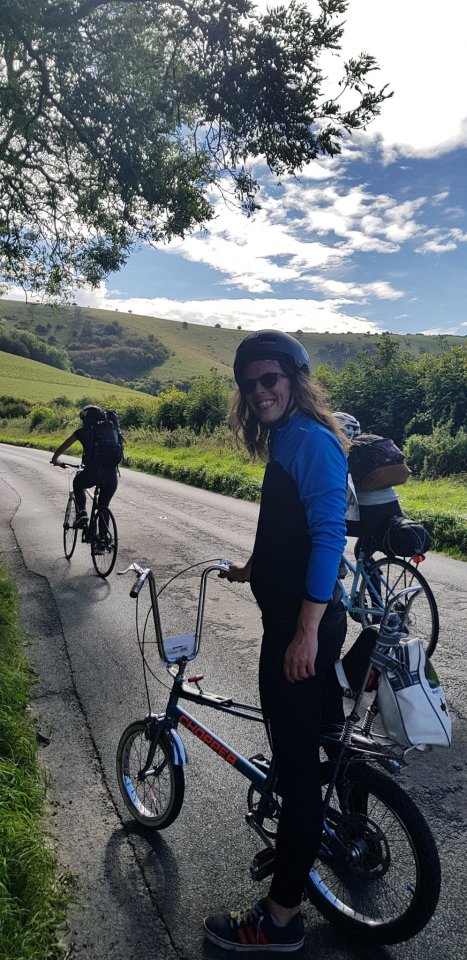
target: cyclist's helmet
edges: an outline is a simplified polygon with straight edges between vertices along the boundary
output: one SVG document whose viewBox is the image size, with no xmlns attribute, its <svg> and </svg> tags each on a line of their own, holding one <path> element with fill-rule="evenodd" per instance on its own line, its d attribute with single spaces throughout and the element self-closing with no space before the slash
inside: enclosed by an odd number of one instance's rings
<svg viewBox="0 0 467 960">
<path fill-rule="evenodd" d="M 341 428 L 349 440 L 362 434 L 361 427 L 359 421 L 353 416 L 345 412 L 334 412 L 334 417 L 340 422 Z"/>
<path fill-rule="evenodd" d="M 79 415 L 83 423 L 87 422 L 89 423 L 97 420 L 102 416 L 102 412 L 100 408 L 94 405 L 85 405 L 81 410 Z"/>
<path fill-rule="evenodd" d="M 298 370 L 304 369 L 310 373 L 311 365 L 309 356 L 304 346 L 296 339 L 288 334 L 273 330 L 262 330 L 250 334 L 242 341 L 237 349 L 234 364 L 234 374 L 237 385 L 241 387 L 245 368 L 247 364 L 255 360 L 272 359 L 280 360 L 285 359 L 291 360 Z"/>
</svg>

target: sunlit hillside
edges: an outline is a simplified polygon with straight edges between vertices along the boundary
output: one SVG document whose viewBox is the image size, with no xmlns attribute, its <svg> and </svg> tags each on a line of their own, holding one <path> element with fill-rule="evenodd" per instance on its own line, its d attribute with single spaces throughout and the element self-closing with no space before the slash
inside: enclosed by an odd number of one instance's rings
<svg viewBox="0 0 467 960">
<path fill-rule="evenodd" d="M 126 388 L 70 373 L 39 362 L 0 351 L 0 391 L 2 395 L 28 400 L 35 403 L 46 402 L 60 396 L 65 396 L 73 401 L 86 397 L 107 406 L 113 398 L 144 402 L 146 395 Z"/>
<path fill-rule="evenodd" d="M 201 325 L 112 311 L 105 311 L 71 305 L 54 307 L 0 299 L 0 316 L 10 328 L 26 328 L 49 342 L 65 347 L 87 320 L 102 328 L 117 320 L 126 334 L 130 333 L 133 338 L 154 336 L 166 347 L 170 354 L 164 362 L 145 371 L 145 376 L 155 377 L 163 384 L 188 380 L 200 375 L 207 375 L 213 366 L 220 375 L 230 379 L 232 375 L 232 362 L 236 347 L 245 335 L 243 330 Z M 310 353 L 313 364 L 328 363 L 339 369 L 347 359 L 355 359 L 360 350 L 374 351 L 380 336 L 364 334 L 304 334 L 296 332 Z M 438 353 L 453 346 L 465 343 L 465 338 L 452 336 L 434 337 L 418 334 L 392 337 L 417 358 L 424 353 Z"/>
</svg>

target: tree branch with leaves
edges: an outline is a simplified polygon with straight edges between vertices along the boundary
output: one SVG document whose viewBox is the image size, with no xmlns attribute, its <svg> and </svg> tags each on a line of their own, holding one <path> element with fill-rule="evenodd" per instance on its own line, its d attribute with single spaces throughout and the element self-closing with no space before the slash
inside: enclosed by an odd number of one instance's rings
<svg viewBox="0 0 467 960">
<path fill-rule="evenodd" d="M 222 194 L 230 177 L 238 202 L 249 215 L 257 205 L 258 184 L 251 169 L 255 159 L 265 163 L 274 174 L 295 173 L 317 156 L 339 154 L 344 136 L 365 126 L 377 115 L 389 93 L 386 86 L 376 90 L 369 79 L 378 66 L 367 53 L 343 65 L 343 79 L 334 96 L 324 97 L 320 55 L 328 50 L 339 51 L 347 3 L 340 0 L 318 0 L 316 16 L 303 4 L 292 2 L 260 15 L 248 0 L 28 0 L 3 0 L 0 18 L 0 279 L 57 296 L 84 282 L 96 285 L 110 272 L 120 269 L 135 241 L 159 242 L 182 236 L 212 219 L 217 186 Z M 341 105 L 350 90 L 354 99 L 350 108 Z"/>
</svg>

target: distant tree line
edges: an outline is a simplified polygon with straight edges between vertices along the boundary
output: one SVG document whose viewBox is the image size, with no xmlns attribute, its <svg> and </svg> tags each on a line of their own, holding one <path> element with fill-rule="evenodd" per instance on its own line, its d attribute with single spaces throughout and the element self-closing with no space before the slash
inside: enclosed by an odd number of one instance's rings
<svg viewBox="0 0 467 960">
<path fill-rule="evenodd" d="M 360 421 L 365 431 L 392 437 L 400 445 L 412 434 L 429 435 L 437 425 L 448 424 L 453 434 L 467 423 L 467 345 L 455 347 L 439 355 L 425 355 L 418 359 L 401 349 L 397 342 L 387 336 L 377 340 L 375 352 L 371 356 L 362 351 L 357 360 L 346 363 L 340 372 L 325 364 L 316 368 L 315 374 L 325 388 L 333 409 L 349 411 Z"/>
<path fill-rule="evenodd" d="M 410 466 L 419 477 L 430 477 L 467 473 L 467 345 L 455 347 L 439 355 L 425 355 L 416 360 L 389 337 L 382 337 L 377 343 L 375 352 L 370 356 L 363 351 L 356 361 L 347 362 L 338 373 L 326 364 L 316 368 L 315 374 L 325 388 L 333 409 L 348 411 L 360 421 L 363 431 L 391 437 L 403 448 Z"/>
</svg>

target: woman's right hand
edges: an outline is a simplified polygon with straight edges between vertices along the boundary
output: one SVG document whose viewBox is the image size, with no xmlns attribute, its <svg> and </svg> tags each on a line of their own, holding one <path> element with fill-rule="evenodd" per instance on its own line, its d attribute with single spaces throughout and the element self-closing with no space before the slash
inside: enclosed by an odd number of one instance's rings
<svg viewBox="0 0 467 960">
<path fill-rule="evenodd" d="M 222 579 L 226 579 L 230 582 L 235 582 L 242 583 L 249 582 L 250 578 L 251 559 L 246 564 L 242 564 L 235 562 L 231 562 L 229 565 L 228 570 L 219 572 L 219 577 Z"/>
</svg>

